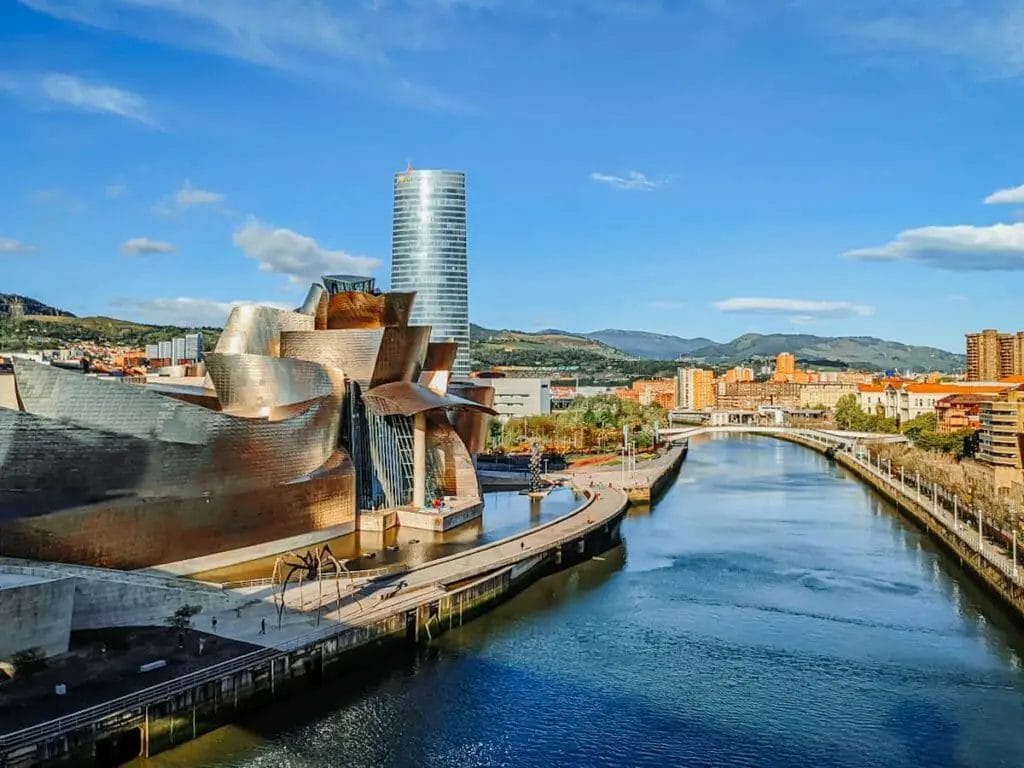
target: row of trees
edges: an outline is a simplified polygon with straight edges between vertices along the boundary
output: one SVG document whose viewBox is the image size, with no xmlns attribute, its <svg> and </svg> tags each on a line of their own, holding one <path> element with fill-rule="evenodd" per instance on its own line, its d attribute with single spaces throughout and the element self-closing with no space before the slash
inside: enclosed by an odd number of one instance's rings
<svg viewBox="0 0 1024 768">
<path fill-rule="evenodd" d="M 623 426 L 627 427 L 638 448 L 651 448 L 654 443 L 654 424 L 667 425 L 667 415 L 664 409 L 656 405 L 644 405 L 607 395 L 578 398 L 570 408 L 550 415 L 513 418 L 503 425 L 495 419 L 491 424 L 491 450 L 513 451 L 524 448 L 537 439 L 549 450 L 563 453 L 614 450 L 622 443 Z"/>
</svg>

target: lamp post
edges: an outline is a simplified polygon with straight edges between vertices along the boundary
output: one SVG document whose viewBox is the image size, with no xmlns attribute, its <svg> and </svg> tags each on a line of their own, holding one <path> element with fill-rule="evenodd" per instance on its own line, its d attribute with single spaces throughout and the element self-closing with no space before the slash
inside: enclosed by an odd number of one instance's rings
<svg viewBox="0 0 1024 768">
<path fill-rule="evenodd" d="M 955 532 L 959 530 L 958 509 L 958 495 L 954 495 L 953 500 L 954 527 Z"/>
</svg>

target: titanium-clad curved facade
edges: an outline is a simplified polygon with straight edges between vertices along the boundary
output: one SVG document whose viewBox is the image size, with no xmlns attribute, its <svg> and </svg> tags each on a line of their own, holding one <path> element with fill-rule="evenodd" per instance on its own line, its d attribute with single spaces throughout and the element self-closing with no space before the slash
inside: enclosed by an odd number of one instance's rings
<svg viewBox="0 0 1024 768">
<path fill-rule="evenodd" d="M 452 371 L 455 376 L 466 376 L 470 373 L 465 173 L 457 171 L 411 169 L 395 175 L 393 220 L 391 286 L 394 291 L 416 292 L 410 323 L 431 326 L 431 341 L 457 341 L 458 350 Z"/>
<path fill-rule="evenodd" d="M 30 361 L 14 360 L 15 405 L 0 408 L 0 555 L 124 568 L 147 567 L 322 531 L 325 539 L 354 528 L 358 509 L 423 505 L 424 491 L 480 500 L 468 442 L 451 423 L 452 414 L 472 412 L 471 424 L 484 426 L 492 411 L 483 399 L 454 397 L 447 386 L 456 345 L 429 342 L 430 327 L 408 324 L 412 293 L 379 294 L 367 278 L 360 281 L 339 276 L 325 279 L 332 292 L 314 286 L 299 312 L 251 305 L 233 309 L 215 352 L 207 356 L 208 377 L 204 386 L 183 386 L 158 379 L 145 384 L 121 383 Z"/>
</svg>

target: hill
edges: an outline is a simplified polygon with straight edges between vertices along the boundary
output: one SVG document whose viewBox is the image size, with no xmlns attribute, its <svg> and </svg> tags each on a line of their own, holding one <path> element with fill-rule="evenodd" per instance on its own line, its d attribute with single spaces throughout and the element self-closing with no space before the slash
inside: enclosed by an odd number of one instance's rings
<svg viewBox="0 0 1024 768">
<path fill-rule="evenodd" d="M 550 328 L 536 333 L 518 331 L 494 330 L 472 325 L 473 355 L 480 368 L 490 365 L 512 365 L 565 368 L 582 364 L 589 370 L 610 362 L 651 361 L 651 370 L 671 368 L 666 363 L 677 359 L 724 367 L 758 359 L 769 360 L 784 351 L 792 352 L 803 365 L 824 368 L 846 368 L 878 371 L 896 368 L 903 370 L 954 372 L 965 367 L 965 356 L 932 347 L 911 345 L 870 337 L 824 337 L 805 334 L 746 334 L 726 343 L 717 343 L 705 338 L 692 339 L 641 331 L 610 329 L 588 333 L 575 333 Z M 654 365 L 654 361 L 664 361 L 661 366 Z"/>
<path fill-rule="evenodd" d="M 199 330 L 203 332 L 204 345 L 209 351 L 220 336 L 220 328 L 192 328 L 150 325 L 106 317 L 76 317 L 67 313 L 57 315 L 27 314 L 22 318 L 0 317 L 0 350 L 11 352 L 58 347 L 76 343 L 90 343 L 120 345 L 142 348 L 146 345 L 168 340 Z"/>
<path fill-rule="evenodd" d="M 75 317 L 71 313 L 48 305 L 33 298 L 14 294 L 0 294 L 0 318 L 9 317 L 16 314 L 25 315 Z"/>
<path fill-rule="evenodd" d="M 727 343 L 721 344 L 713 343 L 687 354 L 686 358 L 716 365 L 728 365 L 759 358 L 769 359 L 784 351 L 792 352 L 799 361 L 821 367 L 842 367 L 871 370 L 899 369 L 904 370 L 952 372 L 964 368 L 965 356 L 932 347 L 911 345 L 870 337 L 824 337 L 802 334 L 745 334 Z"/>
<path fill-rule="evenodd" d="M 587 338 L 598 341 L 638 358 L 666 360 L 673 360 L 715 343 L 710 339 L 702 337 L 686 338 L 670 335 L 634 330 L 607 329 L 581 334 Z"/>
</svg>

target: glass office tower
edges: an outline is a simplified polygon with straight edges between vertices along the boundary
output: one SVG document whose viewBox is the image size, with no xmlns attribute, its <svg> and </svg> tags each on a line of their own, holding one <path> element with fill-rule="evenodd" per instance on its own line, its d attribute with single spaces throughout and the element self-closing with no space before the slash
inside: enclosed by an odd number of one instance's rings
<svg viewBox="0 0 1024 768">
<path fill-rule="evenodd" d="M 439 170 L 409 170 L 395 174 L 391 274 L 391 291 L 417 293 L 410 319 L 412 325 L 431 325 L 431 341 L 457 341 L 458 349 L 452 371 L 455 376 L 468 376 L 470 371 L 465 183 L 464 172 Z"/>
</svg>

